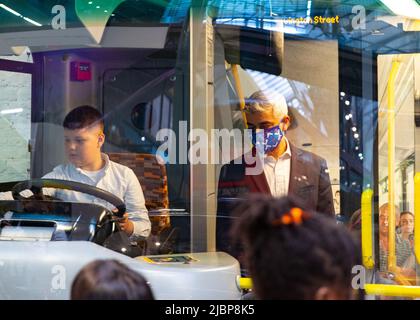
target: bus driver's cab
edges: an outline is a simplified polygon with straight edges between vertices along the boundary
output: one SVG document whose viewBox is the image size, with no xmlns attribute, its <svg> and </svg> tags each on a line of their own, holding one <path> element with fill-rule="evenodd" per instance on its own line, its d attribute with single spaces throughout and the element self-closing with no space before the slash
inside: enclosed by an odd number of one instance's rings
<svg viewBox="0 0 420 320">
<path fill-rule="evenodd" d="M 282 32 L 220 23 L 203 8 L 186 6 L 162 7 L 149 3 L 147 16 L 136 6 L 137 1 L 121 1 L 118 5 L 103 3 L 101 10 L 89 2 L 75 1 L 69 6 L 57 6 L 51 1 L 21 3 L 10 1 L 0 5 L 0 69 L 2 158 L 0 162 L 1 191 L 10 194 L 13 198 L 0 200 L 0 245 L 3 257 L 0 297 L 26 299 L 67 299 L 69 291 L 51 287 L 51 277 L 62 268 L 66 273 L 64 288 L 70 288 L 73 277 L 87 262 L 100 258 L 116 258 L 145 275 L 158 299 L 239 299 L 242 293 L 239 283 L 240 265 L 234 257 L 215 250 L 216 201 L 215 182 L 216 173 L 232 154 L 217 151 L 220 161 L 216 163 L 199 162 L 191 152 L 194 139 L 189 136 L 191 130 L 210 132 L 202 112 L 206 112 L 224 127 L 233 128 L 232 110 L 237 109 L 235 98 L 237 88 L 228 66 L 247 68 L 279 75 L 281 71 L 283 37 Z M 149 237 L 133 241 L 119 228 L 118 219 L 126 210 L 123 200 L 105 190 L 75 181 L 41 178 L 58 165 L 65 163 L 63 118 L 79 105 L 94 106 L 104 115 L 106 141 L 102 150 L 113 161 L 131 168 L 141 184 L 152 228 Z M 43 194 L 46 188 L 82 193 L 116 207 L 114 212 L 97 203 L 70 202 Z M 214 43 L 202 41 L 211 32 Z M 203 78 L 209 90 L 203 89 Z"/>
</svg>

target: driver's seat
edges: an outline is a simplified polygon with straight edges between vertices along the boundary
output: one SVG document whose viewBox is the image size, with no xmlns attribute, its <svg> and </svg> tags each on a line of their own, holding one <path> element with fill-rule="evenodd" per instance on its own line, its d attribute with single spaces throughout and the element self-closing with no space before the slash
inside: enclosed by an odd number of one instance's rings
<svg viewBox="0 0 420 320">
<path fill-rule="evenodd" d="M 165 165 L 158 162 L 157 158 L 158 156 L 153 154 L 137 153 L 108 153 L 109 158 L 110 160 L 126 166 L 132 169 L 136 175 L 142 187 L 145 199 L 145 205 L 148 210 L 167 209 L 169 208 L 169 203 L 166 168 Z"/>
<path fill-rule="evenodd" d="M 126 166 L 133 170 L 140 182 L 144 194 L 146 207 L 149 211 L 149 217 L 152 225 L 151 234 L 148 240 L 142 241 L 139 244 L 143 251 L 143 255 L 154 254 L 166 254 L 173 253 L 175 249 L 175 245 L 177 241 L 178 228 L 172 228 L 169 213 L 165 211 L 161 212 L 157 212 L 154 210 L 163 209 L 169 209 L 169 203 L 166 168 L 165 165 L 161 163 L 157 160 L 159 156 L 151 154 L 135 153 L 107 153 L 110 160 Z M 155 248 L 152 244 L 156 242 L 171 244 L 163 247 Z M 150 211 L 155 211 L 152 215 Z M 155 241 L 151 241 L 153 238 Z"/>
</svg>

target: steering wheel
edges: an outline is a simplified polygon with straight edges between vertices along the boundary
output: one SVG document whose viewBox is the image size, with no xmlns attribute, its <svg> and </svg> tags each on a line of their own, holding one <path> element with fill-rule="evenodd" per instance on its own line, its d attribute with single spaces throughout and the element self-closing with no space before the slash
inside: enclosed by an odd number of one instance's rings
<svg viewBox="0 0 420 320">
<path fill-rule="evenodd" d="M 124 203 L 120 198 L 105 190 L 89 185 L 77 182 L 67 180 L 51 179 L 33 179 L 20 182 L 13 186 L 12 191 L 12 195 L 15 200 L 28 200 L 20 194 L 21 191 L 29 189 L 33 192 L 35 199 L 41 200 L 46 199 L 42 192 L 42 188 L 51 188 L 82 192 L 83 193 L 88 194 L 106 201 L 116 207 L 118 211 L 114 214 L 118 217 L 123 217 L 126 211 L 126 207 Z"/>
<path fill-rule="evenodd" d="M 54 198 L 45 196 L 42 192 L 42 188 L 50 188 L 61 189 L 80 192 L 91 195 L 106 201 L 116 207 L 118 211 L 112 214 L 120 218 L 126 213 L 126 207 L 123 201 L 118 197 L 109 192 L 94 186 L 84 184 L 77 182 L 67 180 L 51 179 L 34 179 L 32 180 L 22 181 L 13 186 L 12 191 L 12 195 L 15 200 L 26 201 L 33 201 L 33 199 L 24 197 L 20 194 L 21 191 L 29 189 L 34 193 L 34 200 L 48 200 Z M 134 246 L 132 246 L 128 236 L 124 231 L 121 231 L 117 223 L 115 227 L 115 220 L 108 220 L 109 223 L 104 223 L 96 232 L 93 242 L 112 250 L 128 256 L 133 257 L 141 255 L 140 249 Z"/>
</svg>

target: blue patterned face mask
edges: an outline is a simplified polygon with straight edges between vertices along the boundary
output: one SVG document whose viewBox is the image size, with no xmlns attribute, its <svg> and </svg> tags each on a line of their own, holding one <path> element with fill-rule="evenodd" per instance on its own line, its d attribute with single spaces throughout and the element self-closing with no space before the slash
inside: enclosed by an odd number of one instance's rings
<svg viewBox="0 0 420 320">
<path fill-rule="evenodd" d="M 272 151 L 279 145 L 284 134 L 279 125 L 273 127 L 266 129 L 258 131 L 257 132 L 254 128 L 251 132 L 251 138 L 252 144 L 256 147 L 257 151 L 262 152 L 266 154 Z"/>
</svg>

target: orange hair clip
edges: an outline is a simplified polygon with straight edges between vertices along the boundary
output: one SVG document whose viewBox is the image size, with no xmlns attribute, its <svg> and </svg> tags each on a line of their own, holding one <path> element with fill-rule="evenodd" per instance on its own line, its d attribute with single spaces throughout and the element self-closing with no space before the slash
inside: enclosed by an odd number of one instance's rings
<svg viewBox="0 0 420 320">
<path fill-rule="evenodd" d="M 302 223 L 303 219 L 307 217 L 306 213 L 301 209 L 296 207 L 293 207 L 289 212 L 274 220 L 272 223 L 273 226 L 285 225 L 296 224 L 294 225 L 299 225 Z"/>
</svg>

